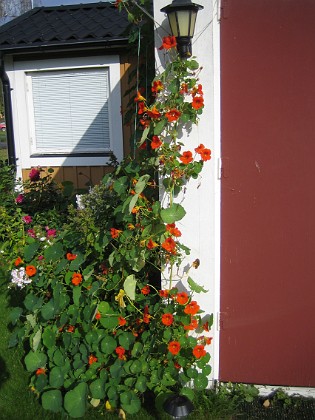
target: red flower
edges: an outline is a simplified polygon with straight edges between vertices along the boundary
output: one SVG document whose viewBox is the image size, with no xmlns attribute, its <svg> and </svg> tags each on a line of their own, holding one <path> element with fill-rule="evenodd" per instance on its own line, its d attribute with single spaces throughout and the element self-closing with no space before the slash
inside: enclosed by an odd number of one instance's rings
<svg viewBox="0 0 315 420">
<path fill-rule="evenodd" d="M 74 260 L 78 257 L 77 256 L 76 254 L 68 253 L 66 255 L 67 260 L 70 261 Z"/>
<path fill-rule="evenodd" d="M 205 148 L 206 147 L 202 144 L 201 144 L 196 148 L 194 149 L 196 153 L 201 154 Z"/>
<path fill-rule="evenodd" d="M 200 345 L 196 345 L 193 350 L 193 355 L 198 359 L 206 355 L 207 353 L 204 348 L 204 346 L 199 344 Z"/>
<path fill-rule="evenodd" d="M 124 355 L 126 350 L 121 346 L 117 346 L 119 347 L 116 347 L 115 351 L 118 356 L 118 358 L 124 360 L 125 358 L 125 356 Z"/>
<path fill-rule="evenodd" d="M 211 159 L 211 151 L 212 150 L 208 149 L 205 148 L 200 154 L 203 161 L 207 161 Z"/>
<path fill-rule="evenodd" d="M 185 305 L 188 301 L 189 298 L 187 293 L 185 292 L 181 292 L 176 295 L 176 301 L 181 305 Z"/>
<path fill-rule="evenodd" d="M 158 81 L 154 81 L 152 85 L 151 90 L 155 94 L 164 89 L 164 87 L 163 83 L 159 80 Z"/>
<path fill-rule="evenodd" d="M 68 329 L 67 327 L 67 332 L 73 333 L 75 330 L 75 326 L 71 325 L 69 325 Z"/>
<path fill-rule="evenodd" d="M 167 326 L 173 325 L 172 324 L 174 320 L 174 318 L 172 314 L 170 313 L 167 313 L 163 314 L 161 319 L 163 324 Z"/>
<path fill-rule="evenodd" d="M 72 275 L 72 279 L 71 281 L 73 285 L 77 286 L 81 283 L 83 278 L 81 274 L 79 273 L 75 273 Z"/>
<path fill-rule="evenodd" d="M 23 194 L 19 194 L 16 198 L 15 201 L 18 205 L 19 204 L 23 203 L 24 199 L 24 195 Z"/>
<path fill-rule="evenodd" d="M 32 217 L 28 215 L 22 217 L 22 221 L 26 224 L 28 224 L 32 223 Z"/>
<path fill-rule="evenodd" d="M 174 366 L 176 369 L 180 369 L 181 367 L 181 366 L 178 362 L 174 362 Z"/>
<path fill-rule="evenodd" d="M 18 257 L 14 262 L 14 264 L 16 267 L 23 263 L 23 259 L 22 261 L 21 257 Z"/>
<path fill-rule="evenodd" d="M 175 48 L 177 44 L 176 41 L 176 37 L 174 36 L 167 36 L 162 38 L 162 44 L 159 48 L 159 50 L 166 49 L 164 50 L 168 50 L 172 48 Z"/>
<path fill-rule="evenodd" d="M 168 344 L 168 348 L 169 352 L 173 354 L 174 355 L 178 354 L 180 350 L 180 343 L 177 341 L 172 341 Z"/>
<path fill-rule="evenodd" d="M 176 243 L 173 239 L 169 237 L 161 244 L 162 248 L 163 248 L 167 251 L 173 254 L 175 254 L 176 250 Z"/>
<path fill-rule="evenodd" d="M 91 365 L 96 362 L 97 362 L 98 358 L 93 355 L 90 355 L 88 361 L 89 365 Z"/>
<path fill-rule="evenodd" d="M 46 375 L 44 374 L 46 374 L 46 369 L 44 368 L 38 368 L 36 371 L 36 375 L 38 376 L 42 374 Z"/>
<path fill-rule="evenodd" d="M 166 226 L 166 230 L 172 235 L 176 237 L 180 237 L 181 235 L 181 233 L 177 227 L 176 229 L 175 223 L 171 223 L 173 224 L 167 224 Z"/>
<path fill-rule="evenodd" d="M 118 320 L 119 326 L 124 326 L 127 322 L 125 318 L 120 316 L 119 315 Z"/>
<path fill-rule="evenodd" d="M 27 275 L 30 277 L 34 276 L 36 274 L 37 270 L 33 265 L 29 265 L 27 266 L 26 266 L 25 270 Z"/>
<path fill-rule="evenodd" d="M 144 311 L 143 322 L 147 324 L 151 321 L 150 320 L 151 316 L 149 314 L 149 308 L 147 304 L 144 308 Z"/>
<path fill-rule="evenodd" d="M 190 151 L 186 151 L 179 157 L 181 158 L 179 158 L 182 163 L 187 164 L 188 164 L 193 161 L 192 152 Z"/>
<path fill-rule="evenodd" d="M 153 249 L 159 245 L 151 239 L 150 238 L 147 244 L 147 248 L 151 250 L 152 249 Z"/>
<path fill-rule="evenodd" d="M 95 319 L 99 320 L 101 317 L 101 315 L 99 311 L 95 314 Z"/>
<path fill-rule="evenodd" d="M 147 100 L 141 95 L 140 91 L 137 91 L 137 95 L 135 99 L 133 100 L 136 102 L 143 101 Z"/>
<path fill-rule="evenodd" d="M 172 109 L 165 114 L 165 115 L 169 122 L 177 121 L 181 115 L 181 112 L 176 109 Z"/>
<path fill-rule="evenodd" d="M 144 113 L 147 109 L 145 106 L 144 102 L 139 102 L 138 105 L 138 114 L 140 115 Z"/>
<path fill-rule="evenodd" d="M 200 307 L 197 303 L 196 301 L 192 301 L 185 307 L 184 311 L 186 314 L 195 315 L 199 311 Z"/>
<path fill-rule="evenodd" d="M 185 325 L 184 328 L 186 330 L 195 330 L 198 326 L 198 322 L 195 318 L 191 318 L 191 323 L 189 325 Z"/>
<path fill-rule="evenodd" d="M 194 96 L 192 104 L 191 104 L 193 108 L 197 110 L 203 107 L 204 105 L 204 101 L 203 97 L 199 96 Z"/>
<path fill-rule="evenodd" d="M 204 325 L 203 323 L 203 330 L 207 332 L 209 332 L 209 323 L 207 320 Z"/>
<path fill-rule="evenodd" d="M 152 139 L 151 143 L 151 147 L 152 149 L 156 149 L 160 147 L 163 143 L 158 136 L 153 136 Z"/>
<path fill-rule="evenodd" d="M 149 285 L 145 285 L 141 290 L 141 293 L 145 295 L 148 295 L 150 293 L 150 289 Z"/>
<path fill-rule="evenodd" d="M 147 109 L 147 114 L 150 118 L 155 119 L 160 118 L 161 116 L 160 112 L 157 110 L 155 106 L 154 105 L 151 109 Z M 149 123 L 150 125 L 150 122 Z"/>
<path fill-rule="evenodd" d="M 30 172 L 29 173 L 29 177 L 31 182 L 34 182 L 39 180 L 40 178 L 40 170 L 35 168 L 32 168 Z"/>
<path fill-rule="evenodd" d="M 120 234 L 122 231 L 123 230 L 114 229 L 116 228 L 111 228 L 110 231 L 112 238 L 114 239 L 118 238 Z"/>
<path fill-rule="evenodd" d="M 160 290 L 159 293 L 160 297 L 163 298 L 167 298 L 169 294 L 169 290 Z"/>
</svg>

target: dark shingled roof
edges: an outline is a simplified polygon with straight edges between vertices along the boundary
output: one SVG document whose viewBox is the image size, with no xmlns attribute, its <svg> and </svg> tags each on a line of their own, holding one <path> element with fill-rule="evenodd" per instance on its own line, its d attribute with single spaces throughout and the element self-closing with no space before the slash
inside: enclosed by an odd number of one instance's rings
<svg viewBox="0 0 315 420">
<path fill-rule="evenodd" d="M 129 25 L 126 13 L 118 11 L 113 4 L 106 2 L 93 3 L 53 7 L 41 7 L 33 9 L 0 27 L 0 50 L 4 53 L 29 50 L 58 48 L 98 45 L 115 46 L 126 45 L 128 40 L 128 35 L 125 28 Z"/>
</svg>

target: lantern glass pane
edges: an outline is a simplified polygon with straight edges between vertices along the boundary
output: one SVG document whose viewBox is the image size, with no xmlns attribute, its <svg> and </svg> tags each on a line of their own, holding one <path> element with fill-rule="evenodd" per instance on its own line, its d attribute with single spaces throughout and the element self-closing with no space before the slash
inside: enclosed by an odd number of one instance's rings
<svg viewBox="0 0 315 420">
<path fill-rule="evenodd" d="M 179 34 L 176 36 L 190 36 L 190 17 L 191 11 L 187 10 L 185 11 L 176 11 L 177 15 L 179 30 Z"/>
<path fill-rule="evenodd" d="M 173 36 L 177 37 L 179 36 L 179 32 L 177 24 L 177 12 L 175 11 L 170 13 L 169 12 L 168 17 L 170 26 Z"/>
</svg>

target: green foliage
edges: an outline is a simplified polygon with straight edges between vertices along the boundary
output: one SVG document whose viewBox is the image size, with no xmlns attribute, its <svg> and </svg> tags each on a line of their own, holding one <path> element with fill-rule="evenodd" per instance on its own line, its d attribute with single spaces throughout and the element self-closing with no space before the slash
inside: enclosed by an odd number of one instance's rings
<svg viewBox="0 0 315 420">
<path fill-rule="evenodd" d="M 186 214 L 182 205 L 175 202 L 175 197 L 190 179 L 198 177 L 205 161 L 210 160 L 210 150 L 201 145 L 194 152 L 181 150 L 184 145 L 178 139 L 178 133 L 193 123 L 197 123 L 203 107 L 202 87 L 198 83 L 198 63 L 194 60 L 182 60 L 175 55 L 163 74 L 152 83 L 154 102 L 150 104 L 139 92 L 136 98 L 138 106 L 138 136 L 148 149 L 139 151 L 139 159 L 127 158 L 81 199 L 79 208 L 68 206 L 74 193 L 68 183 L 61 187 L 39 169 L 33 169 L 29 179 L 23 186 L 23 193 L 16 197 L 14 217 L 19 224 L 20 237 L 13 237 L 9 267 L 11 271 L 11 287 L 25 289 L 24 302 L 12 311 L 11 320 L 14 328 L 10 341 L 11 346 L 22 344 L 28 349 L 23 362 L 31 375 L 31 387 L 40 397 L 44 408 L 56 413 L 65 413 L 74 418 L 82 417 L 90 403 L 94 406 L 100 402 L 134 415 L 140 410 L 144 392 L 151 392 L 157 396 L 177 392 L 193 399 L 191 384 L 196 391 L 204 390 L 208 385 L 210 355 L 205 348 L 212 340 L 207 334 L 212 323 L 212 316 L 201 317 L 202 311 L 192 294 L 206 291 L 189 277 L 187 290 L 182 291 L 172 286 L 172 274 L 166 290 L 160 290 L 161 271 L 173 272 L 190 250 L 179 240 L 181 233 L 176 225 Z M 168 205 L 163 208 L 159 200 L 158 178 L 162 178 Z"/>
</svg>

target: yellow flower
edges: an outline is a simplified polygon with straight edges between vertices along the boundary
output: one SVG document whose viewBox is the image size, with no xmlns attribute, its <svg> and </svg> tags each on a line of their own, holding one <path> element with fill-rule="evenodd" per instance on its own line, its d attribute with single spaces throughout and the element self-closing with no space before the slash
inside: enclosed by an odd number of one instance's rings
<svg viewBox="0 0 315 420">
<path fill-rule="evenodd" d="M 124 302 L 123 298 L 125 294 L 125 291 L 122 289 L 121 288 L 117 296 L 115 296 L 115 302 L 116 300 L 121 308 L 125 308 L 126 306 L 125 302 Z"/>
<path fill-rule="evenodd" d="M 106 411 L 107 410 L 111 410 L 112 408 L 110 402 L 107 400 L 105 404 Z"/>
</svg>

